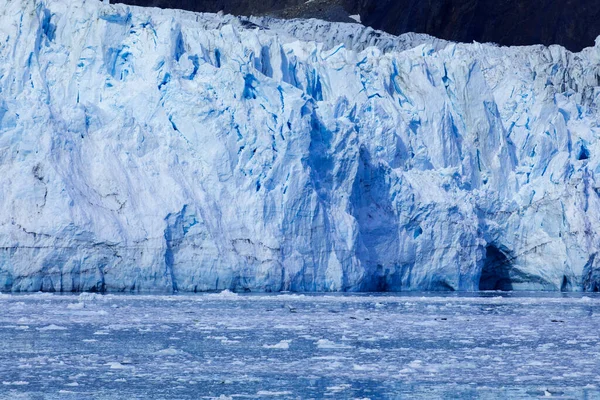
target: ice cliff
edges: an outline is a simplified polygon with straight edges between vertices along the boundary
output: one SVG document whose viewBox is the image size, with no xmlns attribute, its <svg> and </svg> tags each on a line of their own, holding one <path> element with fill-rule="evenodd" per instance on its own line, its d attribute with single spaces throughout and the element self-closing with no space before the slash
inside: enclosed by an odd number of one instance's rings
<svg viewBox="0 0 600 400">
<path fill-rule="evenodd" d="M 295 20 L 288 22 L 111 5 L 97 1 L 39 0 L 0 0 L 0 289 L 6 291 L 135 291 L 152 290 L 323 291 L 528 289 L 597 291 L 600 287 L 600 86 L 600 44 L 576 54 L 557 46 L 505 47 L 483 44 L 453 44 L 421 35 L 390 36 L 358 25 Z"/>
</svg>

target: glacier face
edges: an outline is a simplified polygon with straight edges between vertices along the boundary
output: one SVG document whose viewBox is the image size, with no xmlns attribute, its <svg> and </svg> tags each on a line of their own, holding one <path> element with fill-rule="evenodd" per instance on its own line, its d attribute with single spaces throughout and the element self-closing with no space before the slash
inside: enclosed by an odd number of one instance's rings
<svg viewBox="0 0 600 400">
<path fill-rule="evenodd" d="M 555 45 L 505 48 L 482 44 L 456 44 L 414 34 L 395 37 L 353 24 L 330 24 L 314 20 L 287 22 L 104 4 L 96 1 L 36 0 L 0 0 L 0 289 L 16 291 L 148 290 L 359 291 L 518 289 L 593 290 L 600 288 L 600 130 L 599 126 L 600 44 L 575 54 Z"/>
</svg>

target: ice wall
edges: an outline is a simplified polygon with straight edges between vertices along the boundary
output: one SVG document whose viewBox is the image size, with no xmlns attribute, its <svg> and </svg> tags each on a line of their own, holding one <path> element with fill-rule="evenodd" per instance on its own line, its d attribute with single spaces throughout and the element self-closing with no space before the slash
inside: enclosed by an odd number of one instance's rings
<svg viewBox="0 0 600 400">
<path fill-rule="evenodd" d="M 287 22 L 110 5 L 97 1 L 37 0 L 0 0 L 0 289 L 16 291 L 145 291 L 149 290 L 360 291 L 517 289 L 592 290 L 600 289 L 600 136 L 598 102 L 600 79 L 600 45 L 573 54 L 556 45 L 506 48 L 482 44 L 454 44 L 419 35 L 390 36 L 353 24 L 329 24 L 314 20 Z"/>
</svg>

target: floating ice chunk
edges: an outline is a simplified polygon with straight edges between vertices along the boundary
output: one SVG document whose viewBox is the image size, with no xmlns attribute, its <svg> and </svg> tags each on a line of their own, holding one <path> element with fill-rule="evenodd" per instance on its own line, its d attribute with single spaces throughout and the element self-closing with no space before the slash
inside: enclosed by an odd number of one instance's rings
<svg viewBox="0 0 600 400">
<path fill-rule="evenodd" d="M 338 384 L 340 385 L 331 386 L 326 388 L 327 391 L 336 393 L 339 392 L 345 391 L 351 388 L 353 386 L 349 384 Z"/>
<path fill-rule="evenodd" d="M 78 297 L 79 301 L 97 301 L 102 296 L 96 293 L 82 292 Z"/>
<path fill-rule="evenodd" d="M 109 368 L 112 369 L 125 369 L 132 368 L 122 364 L 119 362 L 109 362 L 104 365 L 111 367 Z"/>
<path fill-rule="evenodd" d="M 208 294 L 205 296 L 212 299 L 235 299 L 239 298 L 239 295 L 227 289 L 224 290 L 218 293 L 214 293 Z"/>
<path fill-rule="evenodd" d="M 221 344 L 227 345 L 240 343 L 240 341 L 239 340 L 223 339 L 219 342 L 221 342 Z"/>
<path fill-rule="evenodd" d="M 353 364 L 353 370 L 358 371 L 371 371 L 377 369 L 373 366 L 369 365 L 365 365 Z"/>
<path fill-rule="evenodd" d="M 292 392 L 288 391 L 268 391 L 260 390 L 262 391 L 258 391 L 257 394 L 259 396 L 287 396 L 292 394 Z"/>
<path fill-rule="evenodd" d="M 317 348 L 322 349 L 346 349 L 351 348 L 351 346 L 342 344 L 338 344 L 327 339 L 320 339 L 316 342 Z"/>
<path fill-rule="evenodd" d="M 533 360 L 535 361 L 531 361 L 527 363 L 527 365 L 532 366 L 541 366 L 546 365 L 542 362 L 538 361 Z"/>
<path fill-rule="evenodd" d="M 208 339 L 212 339 L 221 341 L 228 340 L 228 338 L 224 336 L 208 336 L 206 338 Z"/>
<path fill-rule="evenodd" d="M 41 328 L 36 328 L 40 331 L 58 331 L 65 330 L 69 329 L 65 327 L 52 324 Z"/>
<path fill-rule="evenodd" d="M 170 348 L 163 349 L 156 352 L 153 354 L 164 356 L 171 356 L 184 354 L 186 353 L 182 351 L 172 347 L 168 347 Z"/>
<path fill-rule="evenodd" d="M 285 350 L 289 349 L 289 346 L 292 341 L 293 340 L 281 340 L 279 343 L 271 345 L 266 345 L 268 344 L 263 345 L 264 348 L 271 349 L 281 349 Z"/>
<path fill-rule="evenodd" d="M 381 353 L 381 351 L 380 349 L 364 348 L 363 349 L 359 349 L 359 352 L 362 353 Z"/>
<path fill-rule="evenodd" d="M 306 328 L 305 326 L 301 325 L 282 324 L 278 324 L 273 327 L 274 329 L 289 330 L 305 330 Z"/>
</svg>

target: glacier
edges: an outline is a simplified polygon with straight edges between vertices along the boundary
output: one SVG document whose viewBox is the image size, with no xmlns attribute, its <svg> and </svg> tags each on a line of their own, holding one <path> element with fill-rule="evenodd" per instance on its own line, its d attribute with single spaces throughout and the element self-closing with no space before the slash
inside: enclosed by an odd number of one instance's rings
<svg viewBox="0 0 600 400">
<path fill-rule="evenodd" d="M 278 291 L 531 290 L 598 291 L 600 287 L 600 111 L 600 43 L 574 54 L 559 46 L 500 47 L 493 44 L 459 44 L 412 33 L 396 37 L 356 24 L 328 23 L 316 20 L 280 20 L 133 7 L 96 1 L 38 0 L 0 0 L 0 291 Z"/>
</svg>

